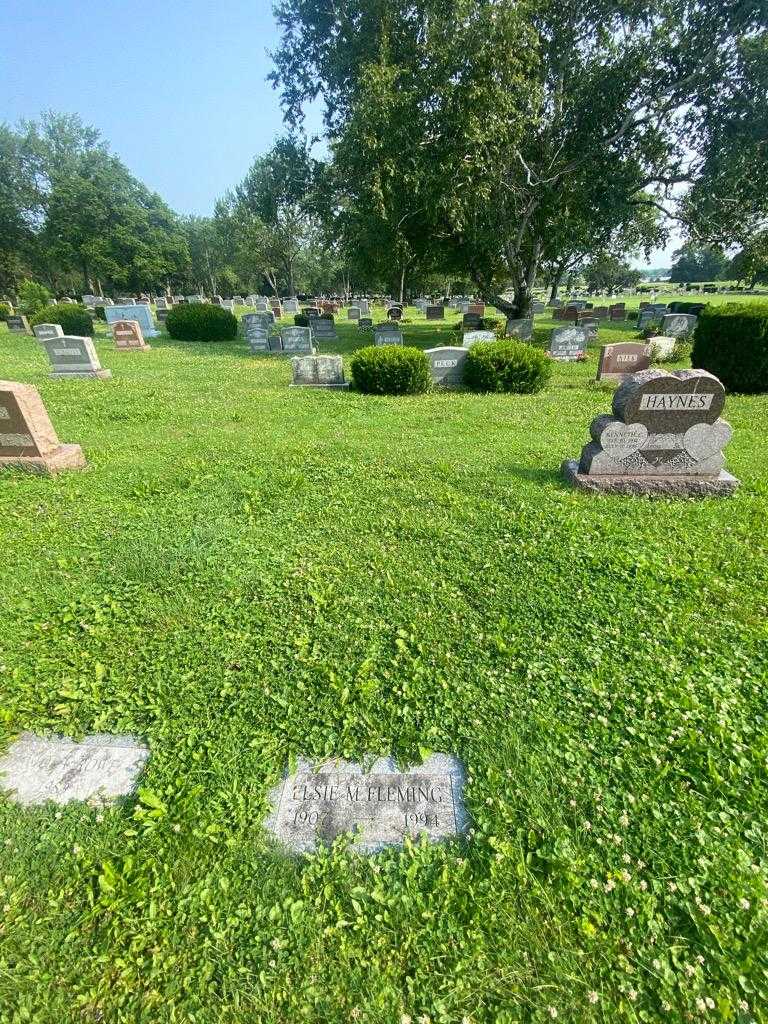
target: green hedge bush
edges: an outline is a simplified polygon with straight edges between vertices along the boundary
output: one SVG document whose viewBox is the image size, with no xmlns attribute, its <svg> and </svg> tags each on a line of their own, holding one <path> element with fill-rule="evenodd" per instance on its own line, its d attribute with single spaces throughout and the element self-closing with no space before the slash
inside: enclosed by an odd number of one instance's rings
<svg viewBox="0 0 768 1024">
<path fill-rule="evenodd" d="M 31 327 L 43 323 L 60 324 L 65 335 L 84 337 L 92 337 L 94 333 L 94 322 L 93 318 L 84 305 L 74 303 L 60 303 L 56 305 L 47 306 L 39 310 L 30 320 Z"/>
<path fill-rule="evenodd" d="M 371 346 L 360 349 L 353 356 L 350 364 L 352 376 L 357 389 L 365 393 L 387 395 L 421 394 L 429 390 L 431 383 L 431 375 L 428 359 L 422 350 L 414 347 L 394 345 L 390 346 Z"/>
<path fill-rule="evenodd" d="M 169 312 L 164 325 L 169 335 L 176 340 L 205 342 L 231 340 L 237 336 L 237 319 L 231 312 L 216 305 L 205 303 L 194 303 L 174 306 Z"/>
<path fill-rule="evenodd" d="M 542 390 L 550 378 L 552 371 L 551 362 L 543 350 L 521 342 L 510 340 L 474 344 L 468 351 L 464 371 L 464 382 L 470 389 L 480 392 L 536 393 Z"/>
<path fill-rule="evenodd" d="M 12 315 L 11 311 L 12 307 L 10 303 L 4 302 L 0 302 L 0 322 L 4 322 L 7 321 L 8 316 Z"/>
<path fill-rule="evenodd" d="M 707 307 L 699 316 L 694 334 L 692 365 L 709 371 L 720 379 L 727 390 L 745 393 L 760 393 L 768 391 L 768 303 L 743 304 L 730 303 L 719 307 Z"/>
</svg>

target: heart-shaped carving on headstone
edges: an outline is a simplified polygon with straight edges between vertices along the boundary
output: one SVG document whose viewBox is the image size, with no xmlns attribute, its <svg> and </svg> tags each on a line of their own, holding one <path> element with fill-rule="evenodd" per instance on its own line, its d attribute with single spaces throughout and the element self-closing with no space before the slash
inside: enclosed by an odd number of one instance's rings
<svg viewBox="0 0 768 1024">
<path fill-rule="evenodd" d="M 613 395 L 613 413 L 626 424 L 643 424 L 651 434 L 682 434 L 697 424 L 714 424 L 722 411 L 725 400 L 724 387 L 718 379 L 704 370 L 683 370 L 672 373 L 651 369 L 633 375 L 625 380 Z"/>
<path fill-rule="evenodd" d="M 730 442 L 732 435 L 732 427 L 725 421 L 721 419 L 714 424 L 700 423 L 695 425 L 687 430 L 684 436 L 684 446 L 687 452 L 699 461 L 703 461 L 709 457 L 718 454 Z"/>
<path fill-rule="evenodd" d="M 648 429 L 643 425 L 638 423 L 634 424 L 625 424 L 620 420 L 607 415 L 601 415 L 594 420 L 590 427 L 591 436 L 600 444 L 604 451 L 618 459 L 629 456 L 639 451 L 646 442 L 648 437 Z"/>
</svg>

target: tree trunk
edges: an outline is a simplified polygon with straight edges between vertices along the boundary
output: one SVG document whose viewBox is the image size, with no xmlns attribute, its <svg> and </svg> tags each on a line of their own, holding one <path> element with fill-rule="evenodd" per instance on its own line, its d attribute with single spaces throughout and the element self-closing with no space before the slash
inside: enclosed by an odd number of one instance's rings
<svg viewBox="0 0 768 1024">
<path fill-rule="evenodd" d="M 85 287 L 84 290 L 87 294 L 92 294 L 92 285 L 90 275 L 90 269 L 87 260 L 83 260 L 82 267 L 83 278 Z"/>
<path fill-rule="evenodd" d="M 403 304 L 404 298 L 405 281 L 406 273 L 406 268 L 404 265 L 401 269 L 400 280 L 399 296 L 399 300 L 400 304 Z"/>
<path fill-rule="evenodd" d="M 559 269 L 552 280 L 550 288 L 549 302 L 550 306 L 557 298 L 560 285 L 564 271 L 563 269 Z"/>
</svg>

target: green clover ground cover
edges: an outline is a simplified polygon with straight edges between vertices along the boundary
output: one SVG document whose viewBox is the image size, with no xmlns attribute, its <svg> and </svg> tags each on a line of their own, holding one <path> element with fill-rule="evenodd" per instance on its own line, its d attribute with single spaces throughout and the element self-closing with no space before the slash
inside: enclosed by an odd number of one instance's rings
<svg viewBox="0 0 768 1024">
<path fill-rule="evenodd" d="M 1 331 L 0 376 L 38 385 L 61 439 L 83 444 L 91 468 L 50 480 L 5 473 L 0 480 L 0 537 L 4 563 L 0 644 L 3 744 L 25 729 L 63 733 L 131 732 L 149 740 L 153 754 L 136 799 L 101 812 L 79 805 L 25 810 L 0 800 L 0 1020 L 12 1022 L 326 1022 L 507 1024 L 518 1021 L 767 1020 L 766 549 L 768 399 L 730 396 L 725 413 L 736 430 L 727 465 L 744 483 L 734 500 L 688 502 L 589 497 L 571 492 L 558 479 L 560 460 L 580 453 L 591 417 L 609 408 L 612 385 L 595 384 L 596 353 L 584 364 L 557 365 L 551 385 L 537 396 L 438 394 L 402 399 L 290 390 L 287 360 L 250 357 L 244 343 L 185 344 L 158 337 L 149 353 L 118 353 L 102 332 L 95 341 L 112 381 L 51 381 L 37 342 Z M 338 845 L 309 859 L 286 858 L 263 831 L 268 792 L 292 758 L 394 753 L 405 764 L 435 750 L 454 752 L 467 764 L 471 836 L 444 846 L 413 845 L 364 859 Z M 412 311 L 405 339 L 427 347 L 450 339 L 450 324 L 427 324 Z M 325 349 L 351 352 L 360 342 L 355 327 L 340 321 L 341 341 Z M 601 341 L 633 337 L 630 325 L 601 328 Z"/>
</svg>

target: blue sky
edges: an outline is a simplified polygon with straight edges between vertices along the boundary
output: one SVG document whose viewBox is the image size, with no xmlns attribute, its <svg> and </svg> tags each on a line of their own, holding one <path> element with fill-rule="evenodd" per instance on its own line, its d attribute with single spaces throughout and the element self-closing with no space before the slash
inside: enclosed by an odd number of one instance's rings
<svg viewBox="0 0 768 1024">
<path fill-rule="evenodd" d="M 278 96 L 266 80 L 271 64 L 267 51 L 275 47 L 279 39 L 269 0 L 105 0 L 100 4 L 77 0 L 0 0 L 5 47 L 0 66 L 0 119 L 13 123 L 22 118 L 34 118 L 47 109 L 77 114 L 98 128 L 128 169 L 180 213 L 210 214 L 216 198 L 242 178 L 255 156 L 266 151 L 283 128 Z M 665 252 L 651 254 L 650 266 L 668 265 L 675 240 Z M 306 122 L 309 131 L 320 132 L 320 115 L 314 110 Z"/>
</svg>

